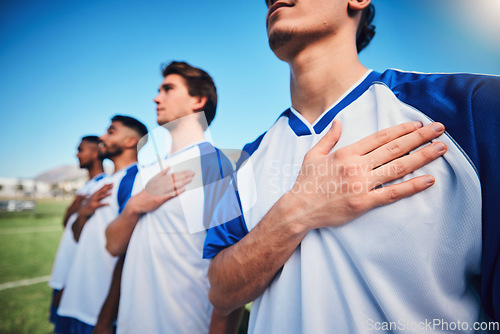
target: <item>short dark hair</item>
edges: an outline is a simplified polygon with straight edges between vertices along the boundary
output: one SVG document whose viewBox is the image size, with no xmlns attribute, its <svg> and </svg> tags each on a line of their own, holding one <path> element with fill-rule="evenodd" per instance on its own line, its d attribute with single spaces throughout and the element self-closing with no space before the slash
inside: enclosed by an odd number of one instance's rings
<svg viewBox="0 0 500 334">
<path fill-rule="evenodd" d="M 210 125 L 216 114 L 217 100 L 217 94 L 216 87 L 210 75 L 202 69 L 194 67 L 185 62 L 173 61 L 166 65 L 162 65 L 162 75 L 165 77 L 171 74 L 177 74 L 184 78 L 190 95 L 195 96 L 206 97 L 207 101 L 203 108 L 208 125 Z"/>
<path fill-rule="evenodd" d="M 371 2 L 362 12 L 356 35 L 356 40 L 357 52 L 360 53 L 370 42 L 373 38 L 375 34 L 375 27 L 372 23 L 375 15 L 375 7 Z"/>
<path fill-rule="evenodd" d="M 128 116 L 120 115 L 116 115 L 110 120 L 113 122 L 119 122 L 123 124 L 125 126 L 137 132 L 141 137 L 141 138 L 148 134 L 148 131 L 146 126 L 135 118 Z"/>
<path fill-rule="evenodd" d="M 99 144 L 100 142 L 100 140 L 98 136 L 94 135 L 89 135 L 81 138 L 81 141 L 83 141 L 95 144 Z"/>
</svg>

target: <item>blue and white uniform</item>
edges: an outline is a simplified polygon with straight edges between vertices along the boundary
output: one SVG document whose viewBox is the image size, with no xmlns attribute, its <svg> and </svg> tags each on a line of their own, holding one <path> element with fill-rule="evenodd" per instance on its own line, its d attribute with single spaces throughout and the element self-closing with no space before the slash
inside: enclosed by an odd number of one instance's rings
<svg viewBox="0 0 500 334">
<path fill-rule="evenodd" d="M 54 289 L 61 290 L 64 286 L 74 257 L 75 251 L 78 245 L 74 239 L 72 230 L 72 226 L 77 217 L 77 213 L 75 213 L 70 216 L 63 232 L 54 263 L 51 278 L 48 285 Z M 76 195 L 84 196 L 92 194 L 91 190 L 98 189 L 103 185 L 101 181 L 106 175 L 102 173 L 87 181 L 81 188 L 76 191 Z"/>
<path fill-rule="evenodd" d="M 113 272 L 117 259 L 109 254 L 105 247 L 106 243 L 105 231 L 110 222 L 114 220 L 124 208 L 128 200 L 142 186 L 135 181 L 138 170 L 137 164 L 135 163 L 104 178 L 98 187 L 94 188 L 92 192 L 96 191 L 105 184 L 113 184 L 111 195 L 100 201 L 109 205 L 97 209 L 86 223 L 81 233 L 73 263 L 67 281 L 58 311 L 59 315 L 73 318 L 87 325 L 95 326 L 100 311 L 109 291 Z"/>
<path fill-rule="evenodd" d="M 230 161 L 217 149 L 205 141 L 188 147 L 157 163 L 140 169 L 141 182 L 146 185 L 151 179 L 161 171 L 160 167 L 171 167 L 169 173 L 190 170 L 195 173 L 193 181 L 186 186 L 186 191 L 178 196 L 166 202 L 156 210 L 142 216 L 135 227 L 129 243 L 122 274 L 121 290 L 117 328 L 117 333 L 208 333 L 212 309 L 208 298 L 209 284 L 207 276 L 209 261 L 202 258 L 203 246 L 213 210 L 230 183 L 233 171 Z"/>
<path fill-rule="evenodd" d="M 72 226 L 77 217 L 77 213 L 73 213 L 69 218 L 65 227 L 58 249 L 54 263 L 49 286 L 53 288 L 53 296 L 55 296 L 60 290 L 64 288 L 74 257 L 78 243 L 75 242 L 72 230 Z M 70 323 L 69 318 L 61 317 L 57 315 L 57 309 L 55 305 L 51 305 L 50 310 L 50 315 L 49 319 L 54 325 L 54 333 L 62 333 L 67 332 Z M 106 175 L 102 172 L 86 182 L 81 188 L 76 191 L 76 195 L 91 195 L 91 190 L 96 188 L 99 183 Z"/>
<path fill-rule="evenodd" d="M 500 156 L 500 77 L 463 74 L 425 74 L 388 70 L 382 74 L 370 71 L 311 125 L 293 107 L 283 113 L 269 131 L 243 149 L 251 158 L 237 172 L 237 185 L 241 203 L 221 203 L 213 228 L 208 231 L 204 252 L 205 258 L 212 258 L 221 250 L 234 244 L 254 228 L 277 200 L 293 186 L 305 154 L 327 133 L 334 118 L 342 123 L 342 134 L 334 150 L 344 147 L 380 130 L 409 121 L 442 122 L 448 131 L 438 139 L 449 147 L 444 156 L 406 176 L 404 180 L 427 174 L 433 175 L 437 181 L 430 189 L 392 204 L 374 209 L 343 226 L 317 229 L 309 232 L 261 296 L 252 305 L 249 333 L 364 333 L 377 328 L 376 324 L 396 322 L 393 332 L 409 330 L 423 322 L 438 319 L 449 322 L 466 322 L 470 333 L 474 322 L 484 320 L 487 315 L 500 320 L 500 204 L 500 171 L 498 166 Z M 236 219 L 224 219 L 224 209 L 241 206 L 243 215 Z"/>
</svg>

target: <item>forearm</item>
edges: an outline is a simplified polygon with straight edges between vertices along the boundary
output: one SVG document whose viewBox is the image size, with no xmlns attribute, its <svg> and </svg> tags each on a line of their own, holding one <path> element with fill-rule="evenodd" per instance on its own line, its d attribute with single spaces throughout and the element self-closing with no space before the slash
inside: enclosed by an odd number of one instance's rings
<svg viewBox="0 0 500 334">
<path fill-rule="evenodd" d="M 106 230 L 106 234 L 107 242 L 106 247 L 109 253 L 115 256 L 123 255 L 126 251 L 132 234 L 135 227 L 141 215 L 132 208 L 127 205 L 122 213 L 114 220 L 109 224 Z"/>
<path fill-rule="evenodd" d="M 63 227 L 66 227 L 67 224 L 69 219 L 74 212 L 72 212 L 68 207 L 68 211 L 67 209 L 64 217 L 63 220 Z"/>
<path fill-rule="evenodd" d="M 112 326 L 117 317 L 120 297 L 121 282 L 121 278 L 124 261 L 125 256 L 124 255 L 119 258 L 116 264 L 113 275 L 108 295 L 101 309 L 98 319 L 98 324 L 106 326 Z"/>
<path fill-rule="evenodd" d="M 243 307 L 234 311 L 228 315 L 224 315 L 220 313 L 214 309 L 212 313 L 210 325 L 209 330 L 209 334 L 234 334 L 238 331 L 243 313 L 244 309 Z"/>
<path fill-rule="evenodd" d="M 301 222 L 304 218 L 305 207 L 292 196 L 286 194 L 276 203 L 256 227 L 247 235 L 237 243 L 222 251 L 212 260 L 209 271 L 209 277 L 211 285 L 210 294 L 210 300 L 216 309 L 223 314 L 228 314 L 238 308 L 242 307 L 262 294 L 278 271 L 290 257 L 305 236 L 308 231 Z"/>
<path fill-rule="evenodd" d="M 73 235 L 76 242 L 78 242 L 81 235 L 81 233 L 86 222 L 88 221 L 89 217 L 81 215 L 78 215 L 78 216 L 72 226 Z"/>
</svg>

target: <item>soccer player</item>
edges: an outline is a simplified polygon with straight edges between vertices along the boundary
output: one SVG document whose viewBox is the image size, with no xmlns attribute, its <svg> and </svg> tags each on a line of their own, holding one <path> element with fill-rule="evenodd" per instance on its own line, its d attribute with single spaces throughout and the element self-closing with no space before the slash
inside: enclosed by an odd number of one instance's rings
<svg viewBox="0 0 500 334">
<path fill-rule="evenodd" d="M 166 158 L 139 171 L 146 189 L 130 199 L 121 215 L 107 227 L 107 249 L 114 255 L 126 255 L 123 267 L 117 325 L 117 333 L 208 333 L 210 326 L 213 333 L 235 332 L 238 324 L 238 312 L 226 318 L 214 312 L 208 298 L 209 285 L 207 276 L 209 261 L 202 258 L 203 245 L 213 210 L 230 182 L 233 171 L 231 162 L 205 138 L 204 132 L 215 117 L 217 98 L 216 88 L 209 74 L 184 62 L 172 62 L 163 69 L 163 81 L 154 100 L 157 105 L 157 122 L 168 129 L 172 138 L 172 149 Z M 177 170 L 183 170 L 190 183 L 177 189 L 180 195 L 167 202 L 159 195 L 157 190 L 170 175 L 167 169 L 160 173 L 162 166 Z"/>
<path fill-rule="evenodd" d="M 79 161 L 79 167 L 87 170 L 89 179 L 81 188 L 76 191 L 76 195 L 71 205 L 67 208 L 65 216 L 63 220 L 64 231 L 57 251 L 49 284 L 53 289 L 53 296 L 50 314 L 50 320 L 55 326 L 54 333 L 63 333 L 68 331 L 69 318 L 58 316 L 56 312 L 66 281 L 73 259 L 77 245 L 73 237 L 72 228 L 72 224 L 75 220 L 79 209 L 83 200 L 90 194 L 90 189 L 94 188 L 97 183 L 104 178 L 103 162 L 103 158 L 99 153 L 99 149 L 98 145 L 100 141 L 97 136 L 86 136 L 81 139 L 78 149 L 77 157 Z"/>
<path fill-rule="evenodd" d="M 123 209 L 127 201 L 134 192 L 134 187 L 137 171 L 137 144 L 141 138 L 147 134 L 147 129 L 142 123 L 131 117 L 118 115 L 113 117 L 106 134 L 100 137 L 100 150 L 102 157 L 110 159 L 114 164 L 115 170 L 113 174 L 105 177 L 99 186 L 92 190 L 93 194 L 80 209 L 72 228 L 74 237 L 78 244 L 73 263 L 71 267 L 58 311 L 58 315 L 72 318 L 71 323 L 71 333 L 90 333 L 97 320 L 100 309 L 108 291 L 114 266 L 117 260 L 106 251 L 105 244 L 105 230 L 107 226 Z"/>
<path fill-rule="evenodd" d="M 358 59 L 358 54 L 373 36 L 374 7 L 369 0 L 268 0 L 267 29 L 270 46 L 278 58 L 289 64 L 292 105 L 266 133 L 244 148 L 250 157 L 238 172 L 237 181 L 243 215 L 209 230 L 204 255 L 212 260 L 209 274 L 211 285 L 210 296 L 215 308 L 227 313 L 255 299 L 250 316 L 249 333 L 363 333 L 371 330 L 402 331 L 436 320 L 473 327 L 473 323 L 487 318 L 500 319 L 500 235 L 499 176 L 497 164 L 500 159 L 498 126 L 500 122 L 500 77 L 463 74 L 426 74 L 393 70 L 378 73 L 365 68 Z M 412 124 L 385 130 L 363 140 L 366 135 L 403 122 L 422 122 L 425 126 L 385 145 L 399 132 L 407 132 Z M 439 136 L 441 140 L 418 150 L 419 145 Z M 248 179 L 250 166 L 255 179 L 253 189 Z M 408 173 L 400 184 L 390 182 Z M 434 183 L 428 190 L 419 192 Z"/>
</svg>

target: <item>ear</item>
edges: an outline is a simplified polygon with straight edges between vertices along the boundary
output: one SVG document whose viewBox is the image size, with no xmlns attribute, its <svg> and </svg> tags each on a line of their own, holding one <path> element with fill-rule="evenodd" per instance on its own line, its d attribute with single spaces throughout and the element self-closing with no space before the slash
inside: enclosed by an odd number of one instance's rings
<svg viewBox="0 0 500 334">
<path fill-rule="evenodd" d="M 138 135 L 133 135 L 135 136 L 129 136 L 125 139 L 124 143 L 124 147 L 129 148 L 137 148 L 137 147 L 139 140 Z"/>
<path fill-rule="evenodd" d="M 204 108 L 207 101 L 208 100 L 206 96 L 194 96 L 193 99 L 194 99 L 193 110 L 196 111 L 202 111 Z"/>
<path fill-rule="evenodd" d="M 366 8 L 371 2 L 371 0 L 348 0 L 348 8 L 351 10 L 356 11 L 360 11 Z"/>
</svg>

